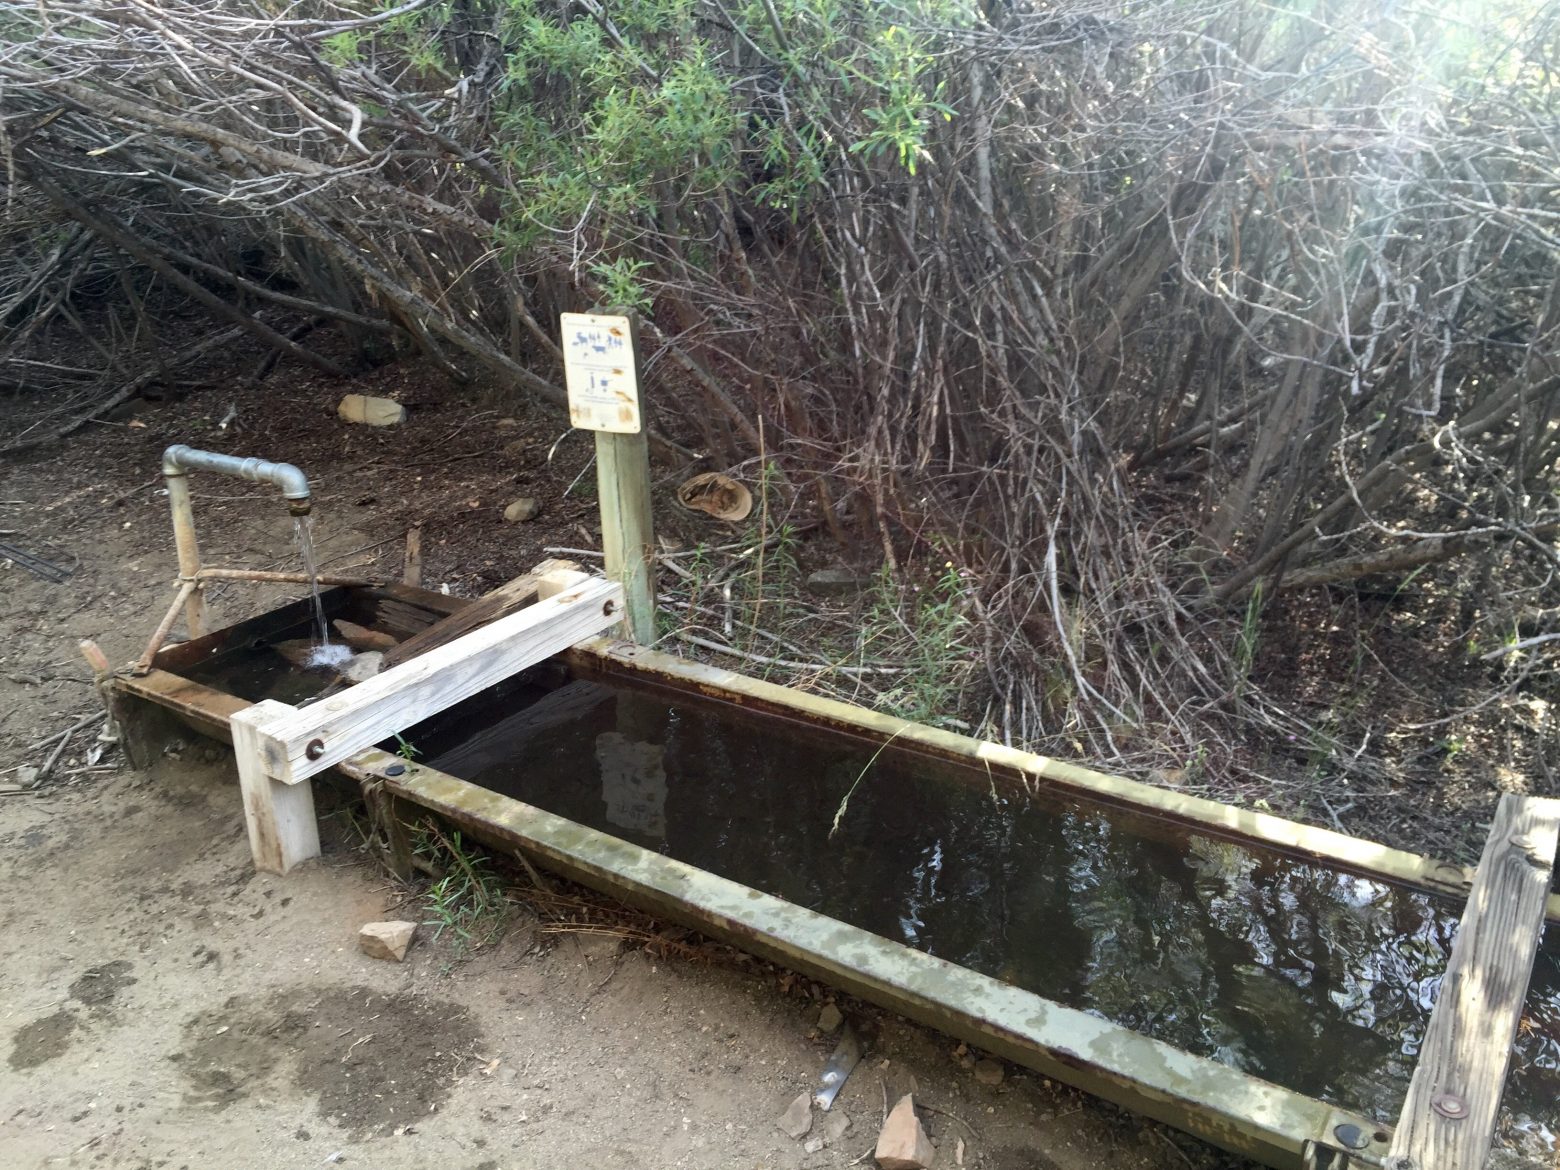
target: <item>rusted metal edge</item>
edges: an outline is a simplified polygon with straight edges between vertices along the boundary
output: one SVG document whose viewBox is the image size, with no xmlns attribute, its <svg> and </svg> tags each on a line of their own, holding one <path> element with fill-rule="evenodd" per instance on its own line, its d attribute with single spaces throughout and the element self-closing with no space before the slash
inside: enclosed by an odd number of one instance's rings
<svg viewBox="0 0 1560 1170">
<path fill-rule="evenodd" d="M 149 702 L 167 710 L 200 732 L 225 742 L 232 743 L 228 720 L 231 715 L 253 705 L 248 701 L 155 667 L 145 675 L 136 677 L 115 677 L 110 684 L 114 692 L 127 698 Z"/>
<path fill-rule="evenodd" d="M 427 767 L 411 765 L 377 748 L 338 764 L 338 770 L 359 781 L 376 780 L 392 795 L 427 809 L 491 844 L 524 850 L 551 870 L 709 933 L 1061 1081 L 1281 1170 L 1304 1167 L 1311 1144 L 1334 1149 L 1336 1127 L 1352 1126 L 1371 1140 L 1367 1153 L 1384 1151 L 1391 1132 L 1374 1122 L 969 970 Z"/>
<path fill-rule="evenodd" d="M 711 696 L 805 716 L 812 722 L 924 750 L 943 757 L 1022 774 L 1056 788 L 1264 843 L 1271 847 L 1328 861 L 1360 874 L 1425 888 L 1465 901 L 1474 880 L 1474 869 L 1268 814 L 1180 793 L 917 723 L 610 638 L 599 638 L 578 644 L 563 656 L 695 688 Z M 1560 893 L 1551 893 L 1546 904 L 1546 920 L 1560 923 Z"/>
</svg>

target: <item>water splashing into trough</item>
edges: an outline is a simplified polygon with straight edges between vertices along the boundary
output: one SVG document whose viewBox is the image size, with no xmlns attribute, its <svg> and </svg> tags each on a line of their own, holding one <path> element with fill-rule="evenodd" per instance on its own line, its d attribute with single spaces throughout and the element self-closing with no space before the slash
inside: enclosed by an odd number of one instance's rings
<svg viewBox="0 0 1560 1170">
<path fill-rule="evenodd" d="M 344 645 L 330 643 L 329 628 L 320 595 L 317 561 L 313 540 L 313 515 L 293 517 L 295 538 L 304 572 L 308 577 L 314 617 L 314 630 L 318 640 L 308 660 L 309 666 L 337 666 L 345 663 L 353 657 L 351 649 Z"/>
</svg>

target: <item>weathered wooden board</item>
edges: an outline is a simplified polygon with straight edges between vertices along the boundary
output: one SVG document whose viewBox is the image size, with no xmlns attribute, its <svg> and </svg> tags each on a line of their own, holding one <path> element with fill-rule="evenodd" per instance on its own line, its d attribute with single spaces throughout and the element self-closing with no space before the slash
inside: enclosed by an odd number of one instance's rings
<svg viewBox="0 0 1560 1170">
<path fill-rule="evenodd" d="M 297 783 L 579 641 L 621 621 L 624 594 L 619 584 L 580 575 L 578 585 L 392 668 L 347 691 L 266 723 L 258 744 L 265 774 L 288 784 Z"/>
<path fill-rule="evenodd" d="M 1502 796 L 1486 844 L 1388 1154 L 1388 1170 L 1480 1170 L 1489 1154 L 1511 1051 L 1539 941 L 1560 828 L 1560 800 Z"/>
</svg>

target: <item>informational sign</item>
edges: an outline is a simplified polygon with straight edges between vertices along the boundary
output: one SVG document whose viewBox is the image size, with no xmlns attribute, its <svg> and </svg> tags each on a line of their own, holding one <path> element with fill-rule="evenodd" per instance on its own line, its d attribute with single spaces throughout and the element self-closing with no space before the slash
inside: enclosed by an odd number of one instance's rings
<svg viewBox="0 0 1560 1170">
<path fill-rule="evenodd" d="M 572 425 L 577 428 L 620 433 L 637 433 L 642 429 L 635 356 L 629 319 L 623 316 L 565 313 L 560 315 L 567 391 Z"/>
</svg>

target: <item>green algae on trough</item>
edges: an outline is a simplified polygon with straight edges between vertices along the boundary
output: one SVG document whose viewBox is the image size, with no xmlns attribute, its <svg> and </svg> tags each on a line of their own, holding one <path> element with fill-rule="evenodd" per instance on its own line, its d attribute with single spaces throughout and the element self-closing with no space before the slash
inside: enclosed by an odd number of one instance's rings
<svg viewBox="0 0 1560 1170">
<path fill-rule="evenodd" d="M 546 671 L 507 685 L 409 733 L 432 767 L 710 872 L 1351 1111 L 1390 1122 L 1401 1102 L 1456 927 L 1457 906 L 1446 899 L 1120 809 L 1028 790 L 1019 780 L 670 688 L 603 677 L 545 678 Z M 1507 1128 L 1542 1146 L 1552 1141 L 1558 1038 L 1548 1034 L 1560 995 L 1542 956 L 1508 1094 Z M 853 962 L 853 942 L 840 937 L 834 959 Z M 855 792 L 831 835 L 840 802 Z"/>
</svg>

